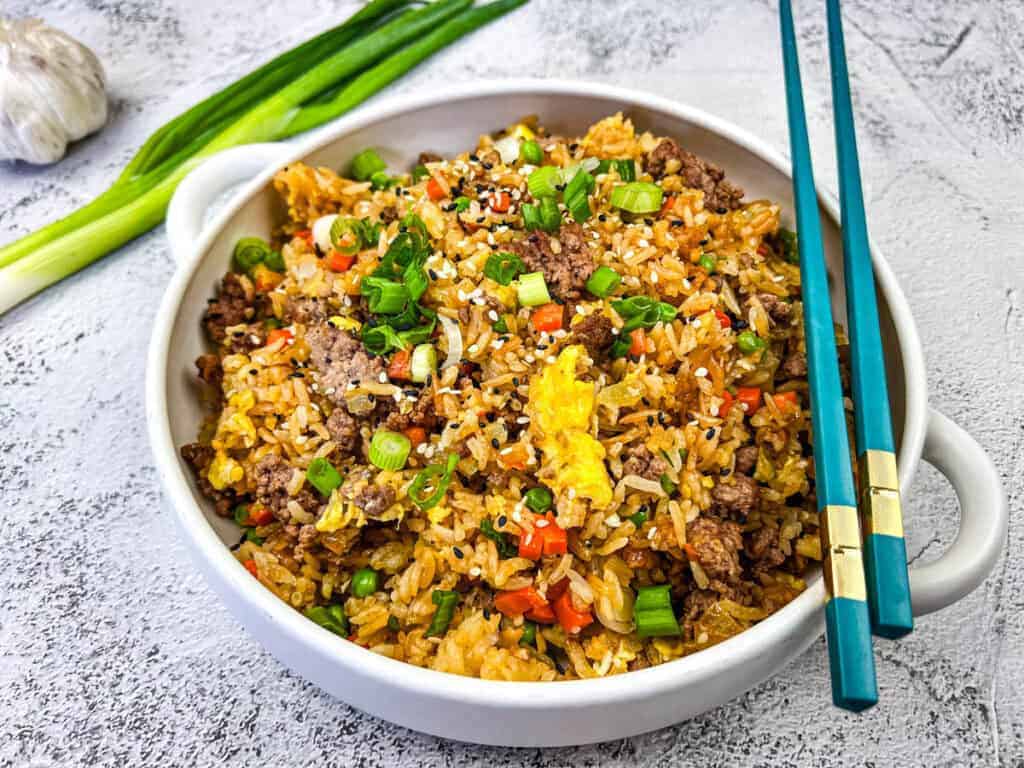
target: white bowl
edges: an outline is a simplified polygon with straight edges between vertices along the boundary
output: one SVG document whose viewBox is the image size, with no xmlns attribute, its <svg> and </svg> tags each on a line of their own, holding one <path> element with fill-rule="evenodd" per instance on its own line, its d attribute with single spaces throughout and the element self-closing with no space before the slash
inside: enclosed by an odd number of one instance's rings
<svg viewBox="0 0 1024 768">
<path fill-rule="evenodd" d="M 181 184 L 168 214 L 168 233 L 179 265 L 161 304 L 150 348 L 147 375 L 147 419 L 157 467 L 184 534 L 202 571 L 242 624 L 287 667 L 358 708 L 410 728 L 453 739 L 499 745 L 540 746 L 580 744 L 629 736 L 675 723 L 718 706 L 763 681 L 803 651 L 823 630 L 824 587 L 817 576 L 799 598 L 755 627 L 705 651 L 660 666 L 604 679 L 548 683 L 505 683 L 466 678 L 419 668 L 376 655 L 313 624 L 258 584 L 233 557 L 226 546 L 236 540 L 237 527 L 215 515 L 178 456 L 177 447 L 194 439 L 202 415 L 195 391 L 193 360 L 207 348 L 199 317 L 229 264 L 233 244 L 243 234 L 267 237 L 284 212 L 269 182 L 277 167 L 298 160 L 339 169 L 361 148 L 376 146 L 392 168 L 410 167 L 422 149 L 453 154 L 475 145 L 476 137 L 536 113 L 551 131 L 576 135 L 597 119 L 621 110 L 640 128 L 677 138 L 684 147 L 723 166 L 750 198 L 769 197 L 791 210 L 792 196 L 788 165 L 768 144 L 700 110 L 660 98 L 603 85 L 545 80 L 481 83 L 428 95 L 395 99 L 363 109 L 324 128 L 301 146 L 257 145 L 230 150 L 209 160 Z M 927 407 L 924 363 L 915 326 L 904 297 L 885 259 L 873 250 L 903 488 L 908 488 L 921 454 L 947 476 L 960 499 L 961 523 L 957 539 L 939 560 L 911 572 L 915 613 L 926 613 L 949 605 L 976 587 L 990 571 L 1006 537 L 1007 505 L 994 465 L 967 433 Z M 833 288 L 833 312 L 840 323 L 845 320 L 837 207 L 831 196 L 819 195 Z M 251 179 L 205 227 L 204 218 L 214 199 L 233 184 Z M 822 707 L 828 704 L 828 691 L 821 691 Z"/>
</svg>

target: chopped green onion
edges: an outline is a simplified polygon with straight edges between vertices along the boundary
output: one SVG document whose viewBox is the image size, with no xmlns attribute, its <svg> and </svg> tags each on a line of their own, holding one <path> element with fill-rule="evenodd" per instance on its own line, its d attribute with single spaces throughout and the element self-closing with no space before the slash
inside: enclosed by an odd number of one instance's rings
<svg viewBox="0 0 1024 768">
<path fill-rule="evenodd" d="M 518 546 L 512 542 L 507 534 L 497 531 L 490 519 L 484 519 L 480 525 L 481 534 L 495 542 L 499 557 L 504 559 L 516 556 L 518 550 Z"/>
<path fill-rule="evenodd" d="M 367 149 L 357 154 L 352 160 L 350 173 L 353 178 L 359 181 L 365 181 L 370 180 L 373 175 L 386 169 L 386 165 L 375 150 L 371 149 Z"/>
<path fill-rule="evenodd" d="M 662 205 L 663 194 L 661 188 L 650 182 L 631 182 L 614 188 L 611 194 L 610 201 L 611 205 L 627 212 L 637 214 L 653 213 L 659 211 Z"/>
<path fill-rule="evenodd" d="M 605 298 L 609 295 L 620 285 L 622 278 L 617 272 L 606 266 L 600 265 L 592 274 L 585 284 L 586 289 L 592 294 L 600 298 Z"/>
<path fill-rule="evenodd" d="M 248 518 L 248 505 L 240 504 L 233 509 L 232 516 L 235 522 L 240 526 L 245 526 L 245 522 Z"/>
<path fill-rule="evenodd" d="M 541 514 L 550 509 L 553 502 L 553 498 L 552 494 L 547 488 L 541 487 L 536 487 L 529 490 L 523 498 L 526 506 L 537 514 Z"/>
<path fill-rule="evenodd" d="M 342 482 L 342 477 L 326 458 L 319 457 L 312 460 L 307 468 L 306 477 L 307 481 L 317 489 L 324 497 L 328 497 Z"/>
<path fill-rule="evenodd" d="M 587 195 L 584 192 L 572 198 L 567 198 L 565 203 L 567 208 L 575 221 L 581 223 L 587 221 L 592 215 L 592 211 L 590 207 Z"/>
<path fill-rule="evenodd" d="M 343 606 L 335 604 L 330 606 L 311 606 L 305 610 L 305 616 L 320 626 L 337 635 L 346 638 L 349 634 L 349 624 Z"/>
<path fill-rule="evenodd" d="M 417 164 L 414 168 L 412 174 L 412 180 L 414 185 L 423 179 L 429 177 L 430 173 L 424 164 Z"/>
<path fill-rule="evenodd" d="M 506 252 L 497 252 L 488 257 L 483 270 L 485 276 L 504 286 L 508 285 L 525 270 L 525 264 L 517 255 Z"/>
<path fill-rule="evenodd" d="M 391 351 L 405 349 L 411 344 L 389 325 L 378 325 L 372 326 L 366 323 L 361 330 L 361 339 L 367 351 L 375 355 L 384 355 Z"/>
<path fill-rule="evenodd" d="M 248 273 L 259 264 L 263 262 L 270 251 L 269 245 L 259 237 L 244 237 L 237 242 L 233 253 L 234 265 L 238 271 Z"/>
<path fill-rule="evenodd" d="M 521 143 L 520 148 L 520 159 L 523 163 L 527 163 L 533 165 L 539 165 L 543 162 L 544 156 L 543 150 L 538 142 L 533 140 L 528 140 Z"/>
<path fill-rule="evenodd" d="M 550 303 L 551 299 L 548 291 L 543 272 L 534 272 L 521 275 L 517 284 L 517 292 L 519 303 L 523 306 L 530 307 Z"/>
<path fill-rule="evenodd" d="M 278 318 L 274 317 L 269 317 L 264 320 L 264 329 L 269 330 L 277 329 L 282 327 L 282 322 Z"/>
<path fill-rule="evenodd" d="M 504 315 L 498 317 L 500 318 L 491 325 L 495 333 L 501 334 L 505 334 L 509 332 L 509 330 L 506 319 Z"/>
<path fill-rule="evenodd" d="M 748 330 L 740 333 L 737 338 L 737 344 L 741 352 L 746 355 L 752 354 L 764 350 L 767 343 L 753 332 Z"/>
<path fill-rule="evenodd" d="M 662 474 L 660 478 L 660 485 L 664 492 L 669 496 L 671 496 L 675 493 L 677 486 L 667 474 Z"/>
<path fill-rule="evenodd" d="M 258 536 L 255 532 L 255 528 L 251 527 L 247 527 L 245 530 L 245 538 L 246 540 L 255 544 L 258 546 L 262 545 L 264 541 L 263 537 Z"/>
<path fill-rule="evenodd" d="M 462 212 L 466 211 L 470 207 L 471 203 L 470 199 L 465 196 L 459 196 L 453 201 L 455 206 L 455 212 Z"/>
<path fill-rule="evenodd" d="M 286 267 L 282 254 L 278 251 L 270 250 L 266 255 L 264 259 L 264 265 L 268 268 L 275 272 L 282 273 L 285 271 Z"/>
<path fill-rule="evenodd" d="M 717 260 L 714 254 L 708 253 L 702 253 L 699 259 L 698 264 L 710 274 L 716 270 L 717 264 Z"/>
<path fill-rule="evenodd" d="M 633 523 L 636 529 L 640 529 L 648 519 L 648 515 L 646 507 L 642 507 L 635 513 L 627 517 L 627 520 Z"/>
<path fill-rule="evenodd" d="M 641 639 L 658 636 L 677 636 L 681 633 L 671 605 L 670 590 L 670 584 L 659 585 L 639 587 L 634 605 L 634 616 L 637 634 Z"/>
<path fill-rule="evenodd" d="M 445 464 L 436 464 L 426 467 L 417 474 L 407 493 L 409 498 L 422 510 L 427 510 L 439 503 L 446 493 L 459 459 L 458 455 L 454 453 L 449 453 Z M 440 475 L 432 492 L 425 495 L 424 493 L 429 482 Z"/>
<path fill-rule="evenodd" d="M 562 182 L 562 173 L 560 168 L 553 166 L 543 166 L 534 170 L 527 179 L 527 183 L 530 194 L 537 200 L 556 197 L 558 193 L 558 187 Z"/>
<path fill-rule="evenodd" d="M 354 597 L 359 598 L 365 598 L 377 591 L 379 578 L 377 571 L 368 567 L 363 567 L 356 571 L 353 576 L 351 584 L 351 592 Z"/>
<path fill-rule="evenodd" d="M 782 245 L 784 260 L 790 263 L 799 263 L 799 258 L 798 237 L 796 232 L 783 228 L 779 228 L 777 236 Z"/>
<path fill-rule="evenodd" d="M 632 159 L 624 159 L 622 160 L 615 160 L 613 163 L 621 179 L 626 182 L 634 182 L 636 178 L 635 163 Z"/>
<path fill-rule="evenodd" d="M 400 630 L 401 626 L 399 619 L 394 615 L 390 615 L 387 622 L 388 629 L 394 632 L 398 632 Z"/>
<path fill-rule="evenodd" d="M 542 222 L 538 208 L 535 204 L 523 203 L 521 209 L 524 229 L 531 231 L 542 228 Z"/>
<path fill-rule="evenodd" d="M 612 359 L 618 359 L 627 355 L 632 345 L 632 340 L 628 334 L 621 334 L 617 336 L 610 349 L 610 355 Z"/>
<path fill-rule="evenodd" d="M 409 438 L 400 433 L 386 430 L 377 430 L 371 439 L 369 454 L 369 461 L 382 470 L 396 471 L 404 467 L 412 447 Z"/>
<path fill-rule="evenodd" d="M 595 187 L 595 182 L 593 176 L 581 167 L 565 187 L 563 198 L 566 206 L 575 220 L 579 222 L 587 221 L 592 214 L 589 204 L 588 195 Z"/>
<path fill-rule="evenodd" d="M 375 314 L 396 314 L 401 312 L 406 306 L 410 299 L 409 289 L 402 283 L 375 276 L 371 276 L 363 279 L 360 284 L 360 292 L 367 298 L 369 311 Z"/>
<path fill-rule="evenodd" d="M 612 302 L 612 308 L 627 321 L 621 329 L 622 333 L 628 333 L 638 328 L 651 329 L 659 322 L 669 323 L 676 317 L 678 309 L 667 302 L 658 302 L 646 296 L 638 296 Z"/>
<path fill-rule="evenodd" d="M 521 637 L 518 642 L 519 646 L 536 646 L 536 634 L 537 626 L 535 623 L 528 621 L 524 621 Z"/>
<path fill-rule="evenodd" d="M 331 224 L 330 237 L 332 247 L 343 254 L 350 255 L 355 254 L 364 247 L 364 227 L 358 219 L 338 216 Z M 345 244 L 347 234 L 348 236 L 349 244 Z"/>
<path fill-rule="evenodd" d="M 437 366 L 437 353 L 433 345 L 428 343 L 424 343 L 415 347 L 412 354 L 410 364 L 411 380 L 416 383 L 424 383 L 436 372 Z"/>
<path fill-rule="evenodd" d="M 434 590 L 432 594 L 432 601 L 437 607 L 433 617 L 424 637 L 433 637 L 442 635 L 446 632 L 453 617 L 455 608 L 461 598 L 458 592 L 445 590 Z"/>
<path fill-rule="evenodd" d="M 541 221 L 541 228 L 545 231 L 551 233 L 557 231 L 561 225 L 561 213 L 555 198 L 542 198 L 539 204 L 539 213 Z"/>
<path fill-rule="evenodd" d="M 378 171 L 373 174 L 370 179 L 372 188 L 376 190 L 384 190 L 393 185 L 396 181 L 385 171 Z"/>
</svg>

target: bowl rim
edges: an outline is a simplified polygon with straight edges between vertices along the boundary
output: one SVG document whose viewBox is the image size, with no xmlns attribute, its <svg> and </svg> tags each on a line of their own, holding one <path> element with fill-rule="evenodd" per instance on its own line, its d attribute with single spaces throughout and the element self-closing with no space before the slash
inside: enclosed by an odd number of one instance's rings
<svg viewBox="0 0 1024 768">
<path fill-rule="evenodd" d="M 339 643 L 336 636 L 308 620 L 253 579 L 223 543 L 194 499 L 172 438 L 166 394 L 169 346 L 183 298 L 197 267 L 224 225 L 266 185 L 279 167 L 300 160 L 352 131 L 407 113 L 433 106 L 516 95 L 593 97 L 620 102 L 623 108 L 642 107 L 684 121 L 709 131 L 751 153 L 788 177 L 792 175 L 785 157 L 764 140 L 704 110 L 654 94 L 589 81 L 529 78 L 476 81 L 423 94 L 398 95 L 364 107 L 323 127 L 282 153 L 282 160 L 245 184 L 204 228 L 202 234 L 179 263 L 159 305 L 147 357 L 146 380 L 146 418 L 157 471 L 180 526 L 201 569 L 214 568 L 224 588 L 231 590 L 243 610 L 257 613 L 277 627 L 289 644 L 310 646 L 319 656 L 387 687 L 480 706 L 492 706 L 499 695 L 503 707 L 526 710 L 603 705 L 672 691 L 713 677 L 764 654 L 765 650 L 786 640 L 790 631 L 821 614 L 825 588 L 819 578 L 791 603 L 744 632 L 703 651 L 650 668 L 602 678 L 553 682 L 548 684 L 484 680 L 418 667 L 377 654 L 352 643 Z M 901 483 L 907 488 L 922 451 L 927 413 L 925 368 L 916 325 L 892 269 L 872 241 L 871 250 L 877 282 L 896 327 L 906 386 L 906 402 L 900 466 Z M 836 198 L 818 187 L 819 204 L 837 224 L 840 219 Z"/>
</svg>

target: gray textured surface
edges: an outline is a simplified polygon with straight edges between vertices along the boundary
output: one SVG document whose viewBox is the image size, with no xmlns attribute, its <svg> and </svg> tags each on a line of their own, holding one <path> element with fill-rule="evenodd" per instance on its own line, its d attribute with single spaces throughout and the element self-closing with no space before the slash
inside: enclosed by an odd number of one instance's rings
<svg viewBox="0 0 1024 768">
<path fill-rule="evenodd" d="M 288 673 L 239 628 L 199 578 L 162 505 L 144 430 L 142 366 L 156 302 L 172 270 L 163 233 L 154 232 L 0 320 L 0 765 L 184 765 L 236 761 L 240 764 L 404 766 L 851 765 L 1024 765 L 1024 578 L 1019 555 L 1005 556 L 985 585 L 955 607 L 920 621 L 916 634 L 901 643 L 879 642 L 882 706 L 859 719 L 828 708 L 825 649 L 821 642 L 773 680 L 703 718 L 632 740 L 576 749 L 519 752 L 448 743 L 387 725 L 348 708 Z M 1022 365 L 1023 205 L 1024 7 L 986 2 L 877 4 L 848 2 L 847 29 L 871 228 L 908 293 L 926 350 L 932 404 L 971 429 L 995 458 L 1011 496 L 1011 550 L 1021 548 L 1024 369 Z M 143 137 L 190 102 L 347 12 L 328 0 L 200 2 L 196 0 L 5 0 L 3 13 L 40 15 L 93 45 L 108 67 L 114 104 L 111 125 L 54 168 L 0 168 L 0 242 L 44 223 L 100 190 Z M 569 10 L 541 0 L 429 63 L 389 92 L 484 76 L 561 75 L 619 83 L 692 102 L 786 146 L 774 4 L 727 2 L 672 11 L 664 0 L 573 4 Z M 811 130 L 821 180 L 834 186 L 823 9 L 807 1 L 798 10 Z M 957 518 L 951 493 L 938 474 L 924 466 L 908 495 L 910 552 L 925 561 L 942 551 Z"/>
</svg>

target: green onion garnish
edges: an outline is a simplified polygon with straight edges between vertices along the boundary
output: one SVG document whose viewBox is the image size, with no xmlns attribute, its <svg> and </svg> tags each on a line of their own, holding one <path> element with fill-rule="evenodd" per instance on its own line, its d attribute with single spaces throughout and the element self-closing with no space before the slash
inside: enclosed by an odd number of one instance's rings
<svg viewBox="0 0 1024 768">
<path fill-rule="evenodd" d="M 502 532 L 496 530 L 490 519 L 484 519 L 480 525 L 481 534 L 495 542 L 499 557 L 504 559 L 516 556 L 518 550 L 518 546 L 512 542 L 509 536 Z"/>
<path fill-rule="evenodd" d="M 388 629 L 394 632 L 398 632 L 400 630 L 401 626 L 399 619 L 394 615 L 390 615 L 387 622 Z"/>
<path fill-rule="evenodd" d="M 398 314 L 404 310 L 411 297 L 409 290 L 404 284 L 376 276 L 370 276 L 363 279 L 360 284 L 360 292 L 367 298 L 369 311 L 376 314 Z"/>
<path fill-rule="evenodd" d="M 364 226 L 358 219 L 338 216 L 333 222 L 330 231 L 330 238 L 332 246 L 341 253 L 348 255 L 355 254 L 364 247 Z"/>
<path fill-rule="evenodd" d="M 708 253 L 702 253 L 697 263 L 710 274 L 716 270 L 717 264 L 717 260 L 714 254 Z"/>
<path fill-rule="evenodd" d="M 677 308 L 665 302 L 658 302 L 646 296 L 638 296 L 612 302 L 611 306 L 626 321 L 621 330 L 625 335 L 638 328 L 652 329 L 658 322 L 668 323 L 677 316 Z"/>
<path fill-rule="evenodd" d="M 335 604 L 330 606 L 312 606 L 306 609 L 304 613 L 306 617 L 310 619 L 320 626 L 337 635 L 344 637 L 349 636 L 349 624 L 343 606 Z"/>
<path fill-rule="evenodd" d="M 504 334 L 509 332 L 506 318 L 503 314 L 492 325 L 494 332 L 500 334 Z"/>
<path fill-rule="evenodd" d="M 740 333 L 737 339 L 737 344 L 740 350 L 744 354 L 752 354 L 766 348 L 766 342 L 753 332 L 748 330 Z"/>
<path fill-rule="evenodd" d="M 400 433 L 386 430 L 377 430 L 371 439 L 369 454 L 369 461 L 382 470 L 396 471 L 404 467 L 412 447 L 409 438 Z"/>
<path fill-rule="evenodd" d="M 425 383 L 435 372 L 437 368 L 437 352 L 432 344 L 426 343 L 415 347 L 412 354 L 410 364 L 411 376 L 411 380 L 416 383 Z"/>
<path fill-rule="evenodd" d="M 458 454 L 450 453 L 447 457 L 445 464 L 436 464 L 428 466 L 418 473 L 408 491 L 409 498 L 422 510 L 427 510 L 439 503 L 446 493 L 459 459 Z M 433 489 L 430 493 L 425 493 L 428 485 L 436 476 L 439 476 Z"/>
<path fill-rule="evenodd" d="M 536 487 L 529 490 L 523 497 L 525 505 L 537 514 L 542 514 L 552 507 L 553 497 L 551 493 L 547 488 L 541 487 Z"/>
<path fill-rule="evenodd" d="M 521 275 L 517 284 L 517 292 L 519 303 L 523 306 L 530 307 L 550 303 L 551 299 L 548 291 L 543 272 L 534 272 Z"/>
<path fill-rule="evenodd" d="M 605 298 L 613 292 L 621 283 L 621 276 L 611 268 L 601 264 L 592 274 L 585 284 L 587 291 L 600 298 Z"/>
<path fill-rule="evenodd" d="M 386 165 L 374 149 L 367 149 L 357 154 L 352 160 L 350 174 L 352 178 L 361 181 L 365 181 L 370 180 L 373 175 L 386 169 Z"/>
<path fill-rule="evenodd" d="M 539 165 L 543 162 L 544 156 L 543 150 L 538 142 L 533 140 L 526 140 L 521 143 L 520 148 L 520 158 L 521 162 L 533 165 Z"/>
<path fill-rule="evenodd" d="M 521 209 L 524 229 L 531 231 L 541 229 L 543 224 L 540 215 L 539 209 L 535 204 L 523 203 Z"/>
<path fill-rule="evenodd" d="M 670 584 L 643 586 L 638 588 L 636 600 L 634 604 L 634 616 L 637 634 L 641 639 L 649 637 L 662 636 L 677 636 L 681 633 L 671 605 L 670 590 Z"/>
<path fill-rule="evenodd" d="M 253 543 L 258 546 L 260 546 L 264 543 L 264 539 L 255 533 L 255 528 L 251 527 L 245 528 L 245 536 L 246 540 Z"/>
<path fill-rule="evenodd" d="M 563 198 L 566 206 L 575 220 L 581 223 L 589 219 L 592 214 L 589 204 L 588 196 L 596 186 L 593 176 L 581 167 L 565 187 Z"/>
<path fill-rule="evenodd" d="M 543 166 L 531 172 L 527 180 L 529 192 L 538 201 L 544 198 L 556 197 L 558 193 L 558 187 L 562 182 L 562 173 L 560 168 L 553 166 Z"/>
<path fill-rule="evenodd" d="M 430 173 L 424 164 L 417 164 L 414 168 L 412 174 L 412 180 L 414 185 L 423 179 L 429 177 Z"/>
<path fill-rule="evenodd" d="M 432 594 L 432 601 L 437 607 L 433 617 L 424 637 L 433 637 L 442 635 L 446 632 L 453 617 L 455 608 L 461 598 L 458 592 L 445 590 L 434 590 Z"/>
<path fill-rule="evenodd" d="M 623 159 L 619 160 L 605 159 L 600 162 L 595 170 L 595 174 L 605 174 L 614 168 L 622 181 L 627 182 L 635 181 L 636 177 L 635 168 L 635 162 L 631 159 Z"/>
<path fill-rule="evenodd" d="M 541 221 L 541 228 L 545 231 L 551 233 L 557 231 L 561 225 L 561 214 L 557 203 L 554 198 L 542 198 L 539 204 L 539 213 Z"/>
<path fill-rule="evenodd" d="M 465 196 L 459 196 L 453 201 L 455 206 L 455 212 L 463 212 L 469 209 L 471 202 L 469 198 Z"/>
<path fill-rule="evenodd" d="M 536 634 L 537 626 L 535 623 L 528 621 L 524 621 L 521 637 L 517 643 L 521 646 L 536 646 Z"/>
<path fill-rule="evenodd" d="M 614 188 L 611 194 L 610 201 L 611 205 L 627 212 L 637 214 L 653 213 L 659 211 L 662 205 L 663 192 L 657 185 L 647 182 L 631 182 Z"/>
<path fill-rule="evenodd" d="M 268 268 L 276 272 L 283 273 L 286 268 L 282 254 L 278 251 L 270 250 L 266 255 L 264 259 L 264 265 Z"/>
<path fill-rule="evenodd" d="M 799 263 L 799 258 L 798 237 L 796 232 L 784 228 L 780 228 L 777 235 L 778 239 L 781 243 L 783 248 L 783 256 L 786 261 L 794 264 Z"/>
<path fill-rule="evenodd" d="M 386 171 L 377 171 L 370 178 L 372 188 L 376 190 L 383 190 L 395 184 L 395 179 L 390 176 Z"/>
<path fill-rule="evenodd" d="M 363 567 L 356 571 L 353 576 L 351 583 L 351 592 L 354 597 L 359 598 L 364 598 L 376 592 L 378 588 L 379 577 L 377 571 L 368 567 Z"/>
<path fill-rule="evenodd" d="M 232 516 L 235 522 L 240 526 L 245 526 L 245 522 L 248 518 L 248 505 L 240 504 L 235 507 L 232 512 Z"/>
<path fill-rule="evenodd" d="M 678 487 L 667 474 L 662 474 L 660 478 L 660 485 L 663 490 L 668 496 L 672 496 Z"/>
<path fill-rule="evenodd" d="M 361 339 L 365 348 L 373 355 L 384 355 L 391 351 L 407 349 L 411 343 L 407 341 L 389 325 L 380 325 L 372 326 L 366 323 L 361 330 Z"/>
<path fill-rule="evenodd" d="M 326 458 L 319 457 L 312 460 L 307 468 L 306 479 L 312 485 L 325 497 L 329 497 L 334 490 L 342 484 L 342 477 Z"/>
<path fill-rule="evenodd" d="M 504 286 L 508 285 L 525 270 L 525 265 L 521 259 L 514 254 L 506 252 L 497 252 L 488 257 L 483 270 L 485 276 Z"/>
<path fill-rule="evenodd" d="M 641 507 L 636 513 L 627 517 L 627 520 L 633 523 L 636 529 L 640 529 L 648 519 L 648 514 L 645 507 Z"/>
<path fill-rule="evenodd" d="M 263 262 L 271 250 L 268 244 L 259 237 L 244 237 L 237 242 L 233 253 L 233 259 L 235 267 L 238 271 L 248 273 L 259 264 Z"/>
</svg>

